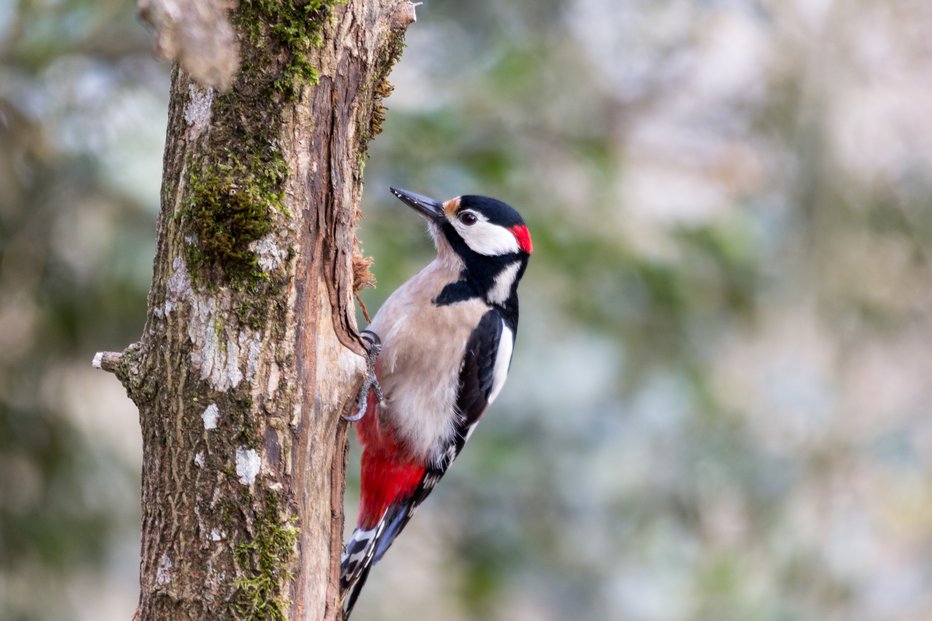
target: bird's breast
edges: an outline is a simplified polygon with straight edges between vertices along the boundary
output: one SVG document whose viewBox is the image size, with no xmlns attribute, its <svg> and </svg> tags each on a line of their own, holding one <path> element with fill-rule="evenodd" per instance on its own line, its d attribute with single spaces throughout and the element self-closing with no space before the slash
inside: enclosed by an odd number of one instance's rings
<svg viewBox="0 0 932 621">
<path fill-rule="evenodd" d="M 489 308 L 485 302 L 476 298 L 441 306 L 433 305 L 432 298 L 447 283 L 435 273 L 421 272 L 392 294 L 379 311 L 368 329 L 379 335 L 382 343 L 379 379 L 387 401 L 381 416 L 403 449 L 421 463 L 441 457 L 433 454 L 448 445 L 454 433 L 457 414 L 455 406 L 461 365 L 468 340 L 472 331 Z"/>
</svg>

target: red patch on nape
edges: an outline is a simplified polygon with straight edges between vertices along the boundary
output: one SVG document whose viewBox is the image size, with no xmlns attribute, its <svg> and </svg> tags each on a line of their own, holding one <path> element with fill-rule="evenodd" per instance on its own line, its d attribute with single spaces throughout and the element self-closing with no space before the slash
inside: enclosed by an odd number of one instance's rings
<svg viewBox="0 0 932 621">
<path fill-rule="evenodd" d="M 530 233 L 525 225 L 515 225 L 509 229 L 517 240 L 520 247 L 526 253 L 531 254 L 533 250 L 533 244 Z"/>
</svg>

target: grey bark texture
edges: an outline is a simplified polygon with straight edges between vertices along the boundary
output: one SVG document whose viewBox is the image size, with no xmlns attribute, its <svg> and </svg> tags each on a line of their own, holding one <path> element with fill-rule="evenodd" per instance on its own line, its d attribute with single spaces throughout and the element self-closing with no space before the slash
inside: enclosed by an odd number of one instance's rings
<svg viewBox="0 0 932 621">
<path fill-rule="evenodd" d="M 342 534 L 346 428 L 339 415 L 351 411 L 365 366 L 355 320 L 354 293 L 368 281 L 367 262 L 358 255 L 355 230 L 361 193 L 361 170 L 368 142 L 380 129 L 388 72 L 401 53 L 405 28 L 414 20 L 413 5 L 405 0 L 296 1 L 241 0 L 216 31 L 222 39 L 231 27 L 240 56 L 226 93 L 210 87 L 221 82 L 196 78 L 181 65 L 173 72 L 154 273 L 145 326 L 140 340 L 121 353 L 99 353 L 94 364 L 116 374 L 139 409 L 143 440 L 141 597 L 134 619 L 277 619 L 332 620 L 340 617 L 338 574 Z M 174 2 L 169 12 L 173 29 L 185 23 L 184 2 Z M 183 53 L 196 56 L 197 45 Z"/>
</svg>

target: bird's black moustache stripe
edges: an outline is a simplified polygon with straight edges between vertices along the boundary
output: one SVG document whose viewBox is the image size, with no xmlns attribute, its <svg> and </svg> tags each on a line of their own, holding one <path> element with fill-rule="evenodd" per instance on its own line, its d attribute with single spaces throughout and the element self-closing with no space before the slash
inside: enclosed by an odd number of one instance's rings
<svg viewBox="0 0 932 621">
<path fill-rule="evenodd" d="M 433 300 L 433 304 L 437 306 L 444 306 L 471 299 L 480 296 L 479 292 L 466 280 L 460 280 L 455 282 L 447 284 L 438 296 Z"/>
<path fill-rule="evenodd" d="M 483 270 L 472 271 L 468 268 L 464 269 L 460 276 L 460 280 L 447 284 L 432 301 L 435 306 L 443 306 L 465 301 L 476 298 L 482 299 L 499 309 L 501 315 L 506 324 L 515 333 L 517 329 L 518 317 L 518 308 L 517 285 L 526 269 L 527 259 L 515 254 L 510 254 L 511 261 L 500 265 L 495 271 Z M 495 278 L 510 265 L 520 261 L 520 266 L 511 285 L 510 296 L 502 302 L 489 302 L 488 297 L 489 291 L 496 285 Z"/>
</svg>

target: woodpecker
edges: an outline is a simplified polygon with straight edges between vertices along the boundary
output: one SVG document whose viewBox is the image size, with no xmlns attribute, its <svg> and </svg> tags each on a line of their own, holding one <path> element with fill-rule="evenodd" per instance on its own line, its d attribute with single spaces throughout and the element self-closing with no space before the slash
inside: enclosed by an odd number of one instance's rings
<svg viewBox="0 0 932 621">
<path fill-rule="evenodd" d="M 483 196 L 465 195 L 442 202 L 405 190 L 390 188 L 394 195 L 425 218 L 437 252 L 432 262 L 391 294 L 362 335 L 371 348 L 374 376 L 364 389 L 356 432 L 362 446 L 360 511 L 356 527 L 345 547 L 341 562 L 341 589 L 344 600 L 344 619 L 348 618 L 372 567 L 382 556 L 461 451 L 486 409 L 498 396 L 508 375 L 518 323 L 517 289 L 533 249 L 531 236 L 520 214 L 504 202 Z"/>
</svg>

